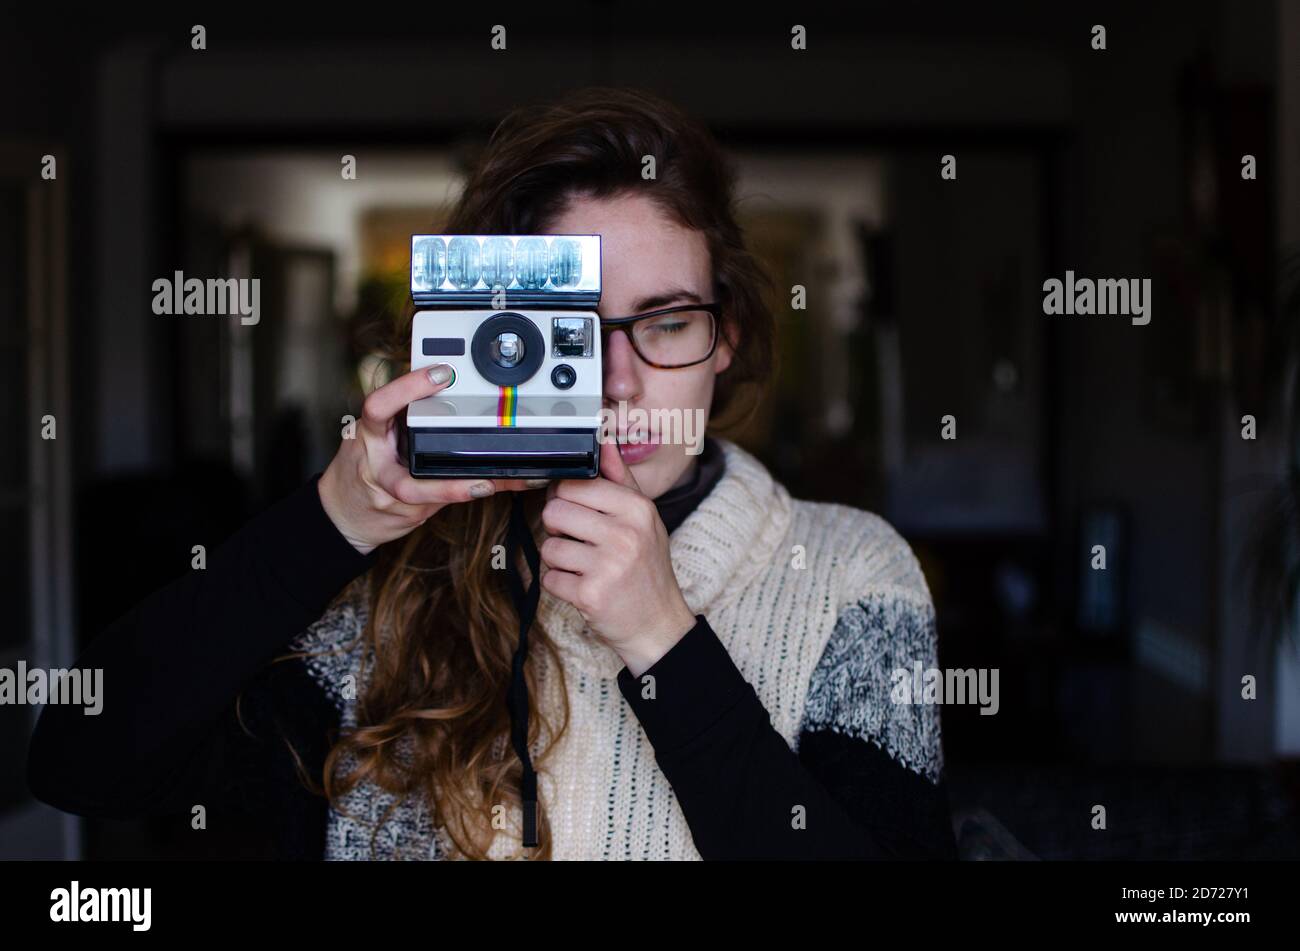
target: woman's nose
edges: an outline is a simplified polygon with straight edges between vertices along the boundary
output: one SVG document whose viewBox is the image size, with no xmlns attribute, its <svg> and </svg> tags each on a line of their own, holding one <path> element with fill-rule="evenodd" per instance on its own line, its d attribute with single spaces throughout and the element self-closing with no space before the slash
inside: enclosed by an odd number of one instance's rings
<svg viewBox="0 0 1300 951">
<path fill-rule="evenodd" d="M 610 332 L 604 341 L 602 350 L 604 393 L 607 398 L 615 400 L 631 400 L 640 394 L 639 360 L 624 329 L 619 328 Z"/>
</svg>

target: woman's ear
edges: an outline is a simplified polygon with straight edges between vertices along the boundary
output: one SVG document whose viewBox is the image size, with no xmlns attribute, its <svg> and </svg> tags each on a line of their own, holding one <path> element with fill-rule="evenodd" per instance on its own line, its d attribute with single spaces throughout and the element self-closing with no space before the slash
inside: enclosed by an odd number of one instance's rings
<svg viewBox="0 0 1300 951">
<path fill-rule="evenodd" d="M 738 339 L 736 335 L 737 329 L 728 314 L 724 311 L 719 328 L 719 336 L 714 357 L 715 374 L 720 374 L 730 367 L 734 354 L 734 350 L 730 342 Z"/>
</svg>

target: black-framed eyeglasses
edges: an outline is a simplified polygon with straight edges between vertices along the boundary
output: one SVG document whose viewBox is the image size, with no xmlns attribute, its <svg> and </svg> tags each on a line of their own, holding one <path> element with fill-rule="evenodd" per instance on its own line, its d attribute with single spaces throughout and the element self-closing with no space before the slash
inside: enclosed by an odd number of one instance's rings
<svg viewBox="0 0 1300 951">
<path fill-rule="evenodd" d="M 609 335 L 620 330 L 625 332 L 633 349 L 641 360 L 653 367 L 663 369 L 683 368 L 704 362 L 712 356 L 716 348 L 722 309 L 720 302 L 678 305 L 626 317 L 601 319 L 602 349 L 607 348 Z"/>
</svg>

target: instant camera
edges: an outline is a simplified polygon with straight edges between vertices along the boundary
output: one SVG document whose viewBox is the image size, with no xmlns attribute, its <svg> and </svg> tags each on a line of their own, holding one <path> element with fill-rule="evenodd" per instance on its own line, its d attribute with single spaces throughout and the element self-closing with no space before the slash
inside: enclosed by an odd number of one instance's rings
<svg viewBox="0 0 1300 951">
<path fill-rule="evenodd" d="M 595 478 L 599 471 L 602 382 L 600 321 L 595 309 L 600 297 L 600 239 L 598 235 L 413 235 L 411 259 L 411 296 L 418 309 L 412 323 L 411 369 L 447 362 L 455 370 L 452 382 L 435 395 L 409 404 L 400 438 L 411 476 L 429 478 Z"/>
</svg>

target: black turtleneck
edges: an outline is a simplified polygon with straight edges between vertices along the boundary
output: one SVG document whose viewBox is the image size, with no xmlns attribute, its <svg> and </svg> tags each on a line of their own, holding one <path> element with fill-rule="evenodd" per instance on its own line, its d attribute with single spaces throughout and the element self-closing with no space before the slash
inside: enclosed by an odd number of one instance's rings
<svg viewBox="0 0 1300 951">
<path fill-rule="evenodd" d="M 725 456 L 716 440 L 706 435 L 692 477 L 683 485 L 670 489 L 655 499 L 656 506 L 669 534 L 675 531 L 709 494 L 723 475 L 725 468 Z"/>
</svg>

